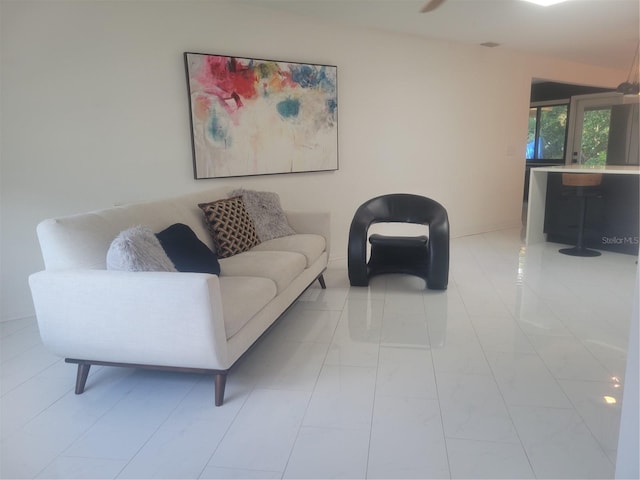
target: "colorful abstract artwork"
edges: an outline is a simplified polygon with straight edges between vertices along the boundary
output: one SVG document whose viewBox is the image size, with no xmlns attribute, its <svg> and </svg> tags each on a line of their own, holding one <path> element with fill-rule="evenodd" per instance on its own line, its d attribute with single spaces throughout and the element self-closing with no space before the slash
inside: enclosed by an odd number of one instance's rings
<svg viewBox="0 0 640 480">
<path fill-rule="evenodd" d="M 337 66 L 307 64 L 185 52 L 185 61 L 190 103 L 195 179 L 300 172 L 336 170 L 338 166 L 337 123 Z"/>
</svg>

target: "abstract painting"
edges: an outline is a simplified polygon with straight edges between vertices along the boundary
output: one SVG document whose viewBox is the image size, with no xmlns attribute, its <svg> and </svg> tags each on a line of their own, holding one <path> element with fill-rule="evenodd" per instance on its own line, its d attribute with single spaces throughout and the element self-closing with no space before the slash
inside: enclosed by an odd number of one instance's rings
<svg viewBox="0 0 640 480">
<path fill-rule="evenodd" d="M 195 179 L 301 172 L 338 170 L 337 120 L 337 66 L 332 66 L 194 53 L 184 53 L 189 93 L 194 170 Z"/>
</svg>

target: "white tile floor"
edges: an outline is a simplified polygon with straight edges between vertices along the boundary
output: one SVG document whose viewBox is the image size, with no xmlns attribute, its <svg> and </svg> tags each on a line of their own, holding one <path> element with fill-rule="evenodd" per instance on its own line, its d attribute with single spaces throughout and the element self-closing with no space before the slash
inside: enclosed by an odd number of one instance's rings
<svg viewBox="0 0 640 480">
<path fill-rule="evenodd" d="M 74 396 L 75 367 L 47 353 L 40 343 L 34 318 L 1 323 L 1 478 L 613 478 L 630 316 L 637 257 L 606 252 L 600 257 L 587 259 L 562 256 L 553 243 L 523 249 L 519 230 L 512 230 L 452 239 L 450 282 L 447 292 L 428 291 L 418 278 L 396 275 L 376 277 L 369 288 L 350 288 L 344 267 L 326 271 L 327 291 L 314 285 L 267 336 L 234 369 L 229 376 L 225 406 L 213 407 L 213 381 L 203 376 L 93 367 L 84 395 Z"/>
</svg>

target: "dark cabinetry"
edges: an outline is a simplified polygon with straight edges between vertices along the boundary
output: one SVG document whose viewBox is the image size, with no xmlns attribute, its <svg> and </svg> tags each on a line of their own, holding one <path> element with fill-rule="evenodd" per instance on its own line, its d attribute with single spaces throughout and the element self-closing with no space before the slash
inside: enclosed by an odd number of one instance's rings
<svg viewBox="0 0 640 480">
<path fill-rule="evenodd" d="M 599 196 L 588 198 L 584 237 L 585 246 L 589 248 L 637 255 L 640 241 L 639 233 L 640 175 L 624 175 L 610 174 L 603 177 Z M 547 183 L 544 229 L 548 241 L 572 245 L 576 242 L 579 203 L 575 196 L 567 195 L 563 185 L 561 173 L 549 173 Z"/>
</svg>

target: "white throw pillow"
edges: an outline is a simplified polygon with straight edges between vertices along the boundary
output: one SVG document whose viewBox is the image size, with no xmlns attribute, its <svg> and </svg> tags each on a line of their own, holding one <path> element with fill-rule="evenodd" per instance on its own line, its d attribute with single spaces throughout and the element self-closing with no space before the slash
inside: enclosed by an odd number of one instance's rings
<svg viewBox="0 0 640 480">
<path fill-rule="evenodd" d="M 107 253 L 106 262 L 108 270 L 141 271 L 164 271 L 173 272 L 177 271 L 175 267 L 165 252 L 155 234 L 149 227 L 143 226 L 135 226 L 121 232 L 112 242 Z"/>
<path fill-rule="evenodd" d="M 281 206 L 279 197 L 276 193 L 239 189 L 232 191 L 229 195 L 230 197 L 241 196 L 242 200 L 249 215 L 255 226 L 256 232 L 261 243 L 272 239 L 295 234 L 296 233 L 289 225 L 285 214 Z"/>
</svg>

